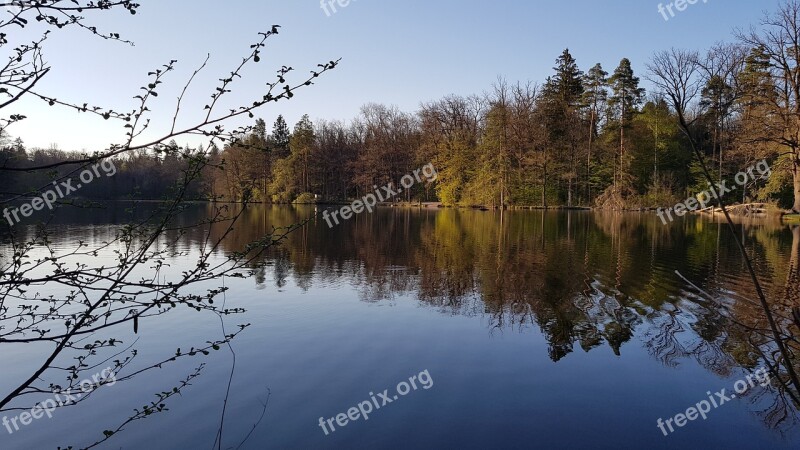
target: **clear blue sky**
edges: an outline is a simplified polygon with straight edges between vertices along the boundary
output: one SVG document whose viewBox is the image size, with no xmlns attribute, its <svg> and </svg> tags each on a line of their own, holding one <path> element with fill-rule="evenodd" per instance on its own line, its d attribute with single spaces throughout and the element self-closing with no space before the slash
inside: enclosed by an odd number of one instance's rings
<svg viewBox="0 0 800 450">
<path fill-rule="evenodd" d="M 279 113 L 284 115 L 292 126 L 305 113 L 316 118 L 349 120 L 358 114 L 360 106 L 370 101 L 395 105 L 406 111 L 417 111 L 419 104 L 451 93 L 467 95 L 488 90 L 499 75 L 513 81 L 542 81 L 551 73 L 555 58 L 568 47 L 584 71 L 599 61 L 610 73 L 624 56 L 631 60 L 639 76 L 653 51 L 675 47 L 705 49 L 717 41 L 732 40 L 732 29 L 757 24 L 764 10 L 774 10 L 779 0 L 701 0 L 667 21 L 658 13 L 656 0 L 475 1 L 471 0 L 357 0 L 328 17 L 317 0 L 141 0 L 140 14 L 101 14 L 95 24 L 103 30 L 118 32 L 137 43 L 135 47 L 99 40 L 78 29 L 56 33 L 46 47 L 46 57 L 54 69 L 37 89 L 63 100 L 105 105 L 120 110 L 132 110 L 138 87 L 146 81 L 147 72 L 172 59 L 179 59 L 178 70 L 168 78 L 153 109 L 153 132 L 167 130 L 175 100 L 182 86 L 207 53 L 211 53 L 210 65 L 195 83 L 186 107 L 195 110 L 182 118 L 185 125 L 198 117 L 218 78 L 227 75 L 257 38 L 258 31 L 267 31 L 273 23 L 282 25 L 281 34 L 271 41 L 261 64 L 252 67 L 235 86 L 228 104 L 242 104 L 257 97 L 280 65 L 294 66 L 299 77 L 319 63 L 342 57 L 341 65 L 286 103 L 269 105 L 257 114 L 271 124 Z M 7 112 L 29 115 L 29 119 L 9 130 L 13 136 L 21 136 L 28 146 L 46 147 L 56 142 L 62 150 L 99 150 L 122 139 L 125 131 L 101 120 L 28 101 Z"/>
</svg>

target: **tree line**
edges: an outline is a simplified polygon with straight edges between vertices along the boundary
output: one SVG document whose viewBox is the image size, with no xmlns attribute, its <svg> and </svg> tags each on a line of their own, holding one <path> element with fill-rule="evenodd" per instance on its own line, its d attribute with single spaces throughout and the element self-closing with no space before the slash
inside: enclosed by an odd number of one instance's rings
<svg viewBox="0 0 800 450">
<path fill-rule="evenodd" d="M 205 151 L 213 163 L 189 191 L 197 199 L 275 203 L 322 201 L 341 202 L 390 183 L 398 184 L 401 176 L 432 162 L 440 175 L 437 182 L 405 191 L 403 201 L 440 201 L 446 205 L 503 207 L 526 206 L 595 206 L 613 209 L 669 206 L 707 187 L 671 103 L 659 85 L 650 94 L 643 88 L 630 60 L 624 57 L 610 73 L 598 62 L 584 71 L 567 48 L 555 61 L 552 75 L 542 83 L 510 83 L 500 78 L 486 92 L 468 96 L 453 95 L 424 103 L 412 114 L 384 104 L 367 103 L 353 121 L 311 121 L 307 114 L 291 129 L 282 116 L 278 116 L 270 131 L 262 118 L 222 148 L 192 149 L 174 142 L 154 150 L 122 156 L 110 188 L 98 186 L 82 195 L 119 199 L 133 193 L 149 199 L 165 195 L 183 169 L 182 155 Z M 800 212 L 800 37 L 800 6 L 796 0 L 789 0 L 776 15 L 764 17 L 761 30 L 737 34 L 737 42 L 718 44 L 704 52 L 687 53 L 701 69 L 694 83 L 700 101 L 691 108 L 690 126 L 717 177 L 727 179 L 754 162 L 766 158 L 775 170 L 771 179 L 746 186 L 737 201 L 764 200 Z M 26 150 L 21 141 L 7 141 L 0 155 L 2 165 L 37 166 L 46 160 L 69 159 L 68 153 L 40 149 Z M 36 181 L 25 174 L 1 181 L 6 191 L 19 192 Z M 652 80 L 659 53 L 654 54 L 647 77 Z"/>
</svg>

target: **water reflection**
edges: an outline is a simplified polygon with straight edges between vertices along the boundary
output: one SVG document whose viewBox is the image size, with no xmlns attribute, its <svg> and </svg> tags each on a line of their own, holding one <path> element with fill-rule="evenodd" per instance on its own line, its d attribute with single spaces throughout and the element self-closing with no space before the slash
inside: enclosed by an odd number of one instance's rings
<svg viewBox="0 0 800 450">
<path fill-rule="evenodd" d="M 409 295 L 444 314 L 486 317 L 491 332 L 535 328 L 545 336 L 551 361 L 559 362 L 577 351 L 589 352 L 607 348 L 622 357 L 630 346 L 644 347 L 651 356 L 669 367 L 689 358 L 724 378 L 740 368 L 755 369 L 761 366 L 762 350 L 769 347 L 770 336 L 738 251 L 725 225 L 713 219 L 693 217 L 664 226 L 653 214 L 616 214 L 597 212 L 554 212 L 532 211 L 497 212 L 394 208 L 361 215 L 330 230 L 320 218 L 289 236 L 283 244 L 264 255 L 253 282 L 261 289 L 284 288 L 290 279 L 303 289 L 318 285 L 351 284 L 364 302 L 378 302 Z M 756 269 L 783 329 L 792 331 L 791 308 L 800 305 L 800 227 L 785 227 L 777 223 L 740 223 L 737 229 L 757 263 Z M 233 252 L 277 227 L 298 223 L 316 216 L 314 207 L 250 207 L 237 226 L 237 231 L 224 242 L 222 251 Z M 796 408 L 780 388 L 769 397 L 762 393 L 752 397 L 767 425 L 778 428 L 791 426 L 796 420 Z M 110 211 L 95 214 L 93 232 L 97 234 L 103 223 L 114 223 L 126 220 L 121 213 Z M 196 229 L 184 238 L 186 248 L 202 245 L 208 230 Z M 193 207 L 183 218 L 188 223 L 210 213 L 213 205 Z M 210 231 L 213 241 L 225 231 L 225 224 L 215 224 Z M 78 216 L 64 223 L 82 222 Z"/>
<path fill-rule="evenodd" d="M 606 345 L 619 357 L 628 345 L 644 345 L 650 355 L 669 367 L 685 359 L 693 359 L 708 370 L 726 378 L 742 367 L 753 370 L 761 365 L 762 351 L 770 347 L 771 336 L 740 256 L 725 224 L 710 218 L 693 218 L 665 226 L 652 215 L 573 212 L 493 212 L 446 210 L 393 209 L 359 217 L 331 231 L 319 221 L 290 237 L 282 248 L 265 257 L 275 268 L 276 283 L 280 288 L 289 271 L 305 289 L 314 282 L 333 283 L 344 280 L 357 287 L 364 301 L 375 302 L 409 294 L 447 314 L 487 316 L 491 330 L 537 328 L 545 335 L 551 360 L 559 361 L 578 349 L 588 352 Z M 738 231 L 758 263 L 757 270 L 784 330 L 791 330 L 791 308 L 800 305 L 800 228 L 783 227 L 778 223 L 740 223 Z M 311 216 L 312 210 L 262 207 L 249 214 L 249 227 L 231 243 L 231 249 L 276 224 L 285 225 Z M 795 409 L 782 390 L 762 408 L 762 417 L 772 427 L 789 426 L 796 420 Z"/>
</svg>

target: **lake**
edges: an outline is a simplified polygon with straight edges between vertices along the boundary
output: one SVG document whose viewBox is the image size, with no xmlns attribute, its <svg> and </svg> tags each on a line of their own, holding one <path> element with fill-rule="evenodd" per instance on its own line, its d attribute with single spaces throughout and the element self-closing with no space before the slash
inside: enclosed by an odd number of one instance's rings
<svg viewBox="0 0 800 450">
<path fill-rule="evenodd" d="M 0 449 L 36 449 L 90 445 L 153 399 L 156 393 L 169 390 L 204 362 L 203 370 L 180 395 L 166 402 L 169 410 L 135 422 L 99 448 L 211 448 L 217 436 L 230 379 L 221 448 L 518 448 L 595 449 L 678 448 L 775 449 L 800 447 L 796 407 L 776 385 L 753 377 L 764 366 L 744 326 L 767 328 L 742 260 L 727 226 L 707 217 L 687 217 L 665 226 L 653 213 L 491 211 L 384 208 L 373 214 L 362 214 L 331 229 L 318 217 L 263 255 L 264 266 L 248 279 L 225 277 L 225 305 L 248 310 L 223 319 L 228 333 L 239 324 L 251 324 L 227 347 L 94 392 L 90 400 L 73 407 L 61 408 L 9 435 L 0 427 Z M 771 223 L 737 224 L 779 321 L 789 321 L 791 306 L 800 305 L 800 230 Z M 171 356 L 178 348 L 198 347 L 223 335 L 218 316 L 182 309 L 141 322 L 136 336 L 129 329 L 113 334 L 138 350 L 137 367 Z M 64 212 L 52 226 L 54 246 L 65 251 L 80 240 L 96 246 L 129 219 L 122 206 L 106 210 Z M 218 254 L 238 250 L 275 226 L 286 226 L 314 216 L 314 207 L 250 207 Z M 41 360 L 41 346 L 13 346 L 4 351 L 0 385 L 6 393 Z M 180 237 L 182 253 L 169 257 L 174 274 L 190 267 L 202 236 L 199 232 Z M 195 205 L 185 213 L 187 222 L 211 213 L 211 205 Z M 713 398 L 716 406 L 691 421 L 676 416 L 695 406 L 695 417 Z M 751 376 L 746 392 L 724 401 L 715 392 L 730 397 Z"/>
</svg>

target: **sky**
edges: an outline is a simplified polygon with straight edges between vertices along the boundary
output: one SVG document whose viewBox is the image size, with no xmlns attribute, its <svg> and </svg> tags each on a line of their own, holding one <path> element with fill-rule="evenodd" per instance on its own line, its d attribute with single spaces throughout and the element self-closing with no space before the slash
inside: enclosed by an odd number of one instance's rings
<svg viewBox="0 0 800 450">
<path fill-rule="evenodd" d="M 140 86 L 147 84 L 147 73 L 174 59 L 177 67 L 159 88 L 159 99 L 151 105 L 151 127 L 142 140 L 169 132 L 177 98 L 189 78 L 210 53 L 210 62 L 195 80 L 184 101 L 178 124 L 191 125 L 200 119 L 219 78 L 229 75 L 258 39 L 258 33 L 280 24 L 280 34 L 269 39 L 261 62 L 248 68 L 235 84 L 224 105 L 232 107 L 251 103 L 266 92 L 266 84 L 283 64 L 295 68 L 292 80 L 301 81 L 317 64 L 341 58 L 341 64 L 287 102 L 267 104 L 256 113 L 270 125 L 282 113 L 292 127 L 304 113 L 317 119 L 348 121 L 357 116 L 362 105 L 372 102 L 393 105 L 407 112 L 418 111 L 420 104 L 451 94 L 468 95 L 487 92 L 496 80 L 543 82 L 551 73 L 557 57 L 568 47 L 584 72 L 599 61 L 611 73 L 622 58 L 628 58 L 646 89 L 645 66 L 654 52 L 674 47 L 704 50 L 717 42 L 734 40 L 733 29 L 757 26 L 765 11 L 774 11 L 780 0 L 700 0 L 665 20 L 654 0 L 475 1 L 471 0 L 351 0 L 348 5 L 322 8 L 319 0 L 140 0 L 139 13 L 109 12 L 86 17 L 102 31 L 117 32 L 136 46 L 101 40 L 80 29 L 61 30 L 52 34 L 43 51 L 52 70 L 36 87 L 40 93 L 66 101 L 99 105 L 119 111 L 133 111 Z M 21 137 L 28 148 L 56 146 L 63 150 L 102 150 L 124 140 L 125 131 L 119 123 L 45 104 L 32 98 L 2 112 L 29 116 L 8 130 L 13 137 Z M 11 39 L 28 39 L 40 30 L 33 25 L 20 34 L 10 34 Z M 237 127 L 247 123 L 244 119 L 229 123 Z M 182 139 L 179 144 L 192 144 L 191 139 Z"/>
</svg>

